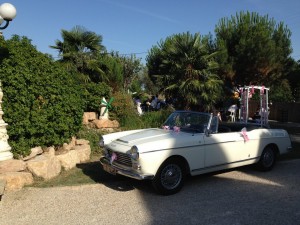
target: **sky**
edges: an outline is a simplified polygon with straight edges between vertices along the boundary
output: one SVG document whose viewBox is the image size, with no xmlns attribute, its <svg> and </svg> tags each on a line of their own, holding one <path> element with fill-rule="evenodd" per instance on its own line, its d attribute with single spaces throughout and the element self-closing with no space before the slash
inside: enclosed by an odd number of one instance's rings
<svg viewBox="0 0 300 225">
<path fill-rule="evenodd" d="M 16 34 L 20 36 L 25 36 L 30 39 L 32 44 L 41 52 L 50 54 L 55 58 L 59 57 L 57 50 L 52 49 L 48 46 L 55 45 L 56 40 L 62 40 L 61 33 L 62 29 L 69 31 L 77 25 L 81 26 L 90 31 L 102 36 L 103 40 L 102 44 L 105 46 L 108 52 L 112 51 L 119 52 L 119 54 L 126 55 L 134 54 L 144 62 L 149 50 L 167 37 L 175 34 L 187 32 L 188 31 L 193 34 L 198 33 L 202 35 L 213 34 L 215 28 L 223 17 L 229 18 L 242 11 L 257 12 L 261 16 L 267 15 L 278 23 L 282 22 L 291 30 L 292 34 L 291 39 L 293 51 L 291 56 L 296 60 L 300 60 L 300 0 L 185 0 L 75 0 L 12 0 L 6 1 L 14 5 L 17 10 L 17 16 L 3 32 L 4 39 L 10 39 L 12 34 Z"/>
</svg>

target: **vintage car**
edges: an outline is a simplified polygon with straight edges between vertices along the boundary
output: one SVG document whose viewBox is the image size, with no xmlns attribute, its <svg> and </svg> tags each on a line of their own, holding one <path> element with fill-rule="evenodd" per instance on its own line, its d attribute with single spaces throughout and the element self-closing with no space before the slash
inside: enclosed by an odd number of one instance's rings
<svg viewBox="0 0 300 225">
<path fill-rule="evenodd" d="M 291 151 L 291 143 L 289 135 L 285 130 L 279 129 L 271 129 L 253 124 L 235 123 L 219 123 L 218 117 L 208 113 L 204 113 L 188 111 L 175 111 L 168 118 L 161 128 L 155 128 L 135 130 L 119 132 L 103 135 L 100 141 L 100 146 L 104 147 L 104 155 L 100 160 L 104 170 L 112 174 L 119 174 L 139 180 L 143 180 L 147 179 L 151 180 L 155 190 L 164 195 L 168 195 L 176 193 L 183 187 L 185 179 L 187 175 L 197 175 L 252 164 L 257 164 L 260 169 L 264 171 L 272 169 L 278 155 Z"/>
</svg>

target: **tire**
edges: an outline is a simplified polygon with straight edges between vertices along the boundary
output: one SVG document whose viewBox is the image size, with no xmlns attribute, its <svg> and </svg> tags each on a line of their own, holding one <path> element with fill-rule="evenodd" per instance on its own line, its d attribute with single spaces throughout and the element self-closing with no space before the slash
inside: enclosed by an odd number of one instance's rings
<svg viewBox="0 0 300 225">
<path fill-rule="evenodd" d="M 267 146 L 263 151 L 261 155 L 260 160 L 258 163 L 258 166 L 259 170 L 263 171 L 267 171 L 271 170 L 274 166 L 276 161 L 276 154 L 274 150 L 271 146 Z"/>
<path fill-rule="evenodd" d="M 184 167 L 184 163 L 181 160 L 177 159 L 169 159 L 162 164 L 156 174 L 153 180 L 152 179 L 152 184 L 154 188 L 159 194 L 166 195 L 170 195 L 174 194 L 178 192 L 182 189 L 185 180 L 186 174 Z"/>
</svg>

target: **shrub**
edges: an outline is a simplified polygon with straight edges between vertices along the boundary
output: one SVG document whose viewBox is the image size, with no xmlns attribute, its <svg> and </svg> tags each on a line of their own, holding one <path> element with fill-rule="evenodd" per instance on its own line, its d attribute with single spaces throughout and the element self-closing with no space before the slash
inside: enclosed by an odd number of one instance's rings
<svg viewBox="0 0 300 225">
<path fill-rule="evenodd" d="M 115 119 L 119 121 L 122 130 L 127 130 L 147 128 L 156 127 L 160 127 L 174 109 L 170 107 L 170 108 L 159 110 L 160 111 L 147 112 L 140 116 L 138 115 L 136 107 L 134 103 L 131 95 L 119 92 L 114 94 L 114 100 L 112 104 L 113 108 L 110 112 L 110 119 Z"/>
<path fill-rule="evenodd" d="M 76 134 L 80 128 L 82 123 L 83 109 L 83 102 L 80 96 L 82 89 L 77 85 L 75 81 L 60 64 L 55 62 L 51 57 L 45 54 L 38 52 L 29 39 L 15 35 L 9 40 L 5 41 L 0 37 L 0 78 L 3 83 L 3 90 L 4 94 L 3 101 L 4 120 L 9 124 L 8 128 L 9 142 L 12 148 L 12 152 L 14 156 L 27 155 L 31 147 L 40 146 L 58 146 L 68 141 L 70 137 Z"/>
<path fill-rule="evenodd" d="M 115 119 L 119 121 L 121 127 L 126 130 L 143 128 L 145 126 L 144 125 L 141 119 L 138 115 L 137 110 L 135 106 L 131 95 L 120 92 L 117 92 L 113 94 L 114 100 L 112 103 L 112 109 L 109 114 L 111 119 Z"/>
<path fill-rule="evenodd" d="M 160 127 L 165 121 L 171 113 L 173 110 L 171 107 L 170 108 L 164 109 L 158 111 L 148 112 L 142 115 L 141 118 L 145 128 L 156 127 Z"/>
<path fill-rule="evenodd" d="M 102 134 L 101 130 L 89 128 L 87 127 L 83 127 L 77 134 L 77 138 L 88 140 L 90 144 L 91 150 L 93 154 L 97 154 L 102 153 L 102 149 L 99 145 L 99 141 Z"/>
<path fill-rule="evenodd" d="M 88 112 L 100 112 L 100 107 L 102 98 L 104 97 L 107 99 L 111 94 L 111 89 L 107 84 L 103 83 L 87 83 L 83 85 L 83 86 L 85 90 L 84 91 L 83 97 L 85 101 L 85 111 Z"/>
</svg>

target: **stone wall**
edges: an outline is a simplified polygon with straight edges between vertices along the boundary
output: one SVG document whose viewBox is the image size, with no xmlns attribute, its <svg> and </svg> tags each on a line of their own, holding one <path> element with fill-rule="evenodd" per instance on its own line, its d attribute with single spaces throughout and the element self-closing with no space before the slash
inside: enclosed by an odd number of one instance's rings
<svg viewBox="0 0 300 225">
<path fill-rule="evenodd" d="M 95 128 L 104 130 L 108 130 L 109 132 L 113 132 L 112 131 L 120 126 L 118 121 L 116 120 L 112 120 L 104 118 L 98 119 L 98 115 L 94 112 L 84 112 L 83 119 L 83 125 L 84 125 Z"/>
<path fill-rule="evenodd" d="M 21 189 L 26 185 L 31 185 L 34 181 L 34 177 L 38 177 L 43 179 L 48 180 L 57 176 L 61 173 L 62 170 L 68 170 L 74 168 L 77 164 L 85 162 L 90 159 L 91 149 L 88 141 L 81 139 L 76 140 L 74 137 L 69 144 L 65 143 L 61 149 L 55 151 L 54 147 L 50 147 L 44 150 L 40 147 L 32 148 L 29 156 L 23 158 L 18 160 L 15 159 L 0 161 L 0 201 L 1 199 L 1 195 L 6 191 L 13 191 Z M 85 112 L 83 116 L 83 125 L 104 130 L 107 132 L 115 132 L 119 127 L 118 121 L 105 118 L 98 118 L 98 115 L 94 112 Z"/>
<path fill-rule="evenodd" d="M 43 179 L 48 180 L 57 176 L 61 173 L 62 170 L 68 170 L 74 168 L 77 164 L 85 162 L 89 160 L 91 153 L 91 149 L 88 141 L 86 140 L 73 138 L 70 144 L 64 144 L 62 148 L 57 151 L 52 147 L 43 150 L 41 147 L 38 147 L 31 149 L 31 154 L 23 159 L 15 159 L 0 161 L 0 201 L 1 199 L 1 195 L 6 191 L 13 191 L 21 189 L 26 185 L 30 185 L 34 183 L 34 177 L 38 177 Z"/>
</svg>

